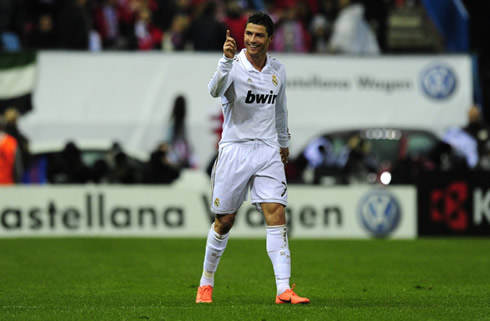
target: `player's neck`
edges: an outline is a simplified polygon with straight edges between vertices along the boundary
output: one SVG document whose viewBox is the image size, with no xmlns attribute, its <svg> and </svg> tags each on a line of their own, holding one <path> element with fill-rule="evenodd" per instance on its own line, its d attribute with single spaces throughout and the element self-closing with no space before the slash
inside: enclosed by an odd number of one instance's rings
<svg viewBox="0 0 490 321">
<path fill-rule="evenodd" d="M 259 71 L 263 71 L 262 70 L 266 64 L 267 54 L 265 53 L 261 55 L 250 55 L 246 50 L 245 54 L 248 60 L 252 65 L 253 67 Z"/>
</svg>

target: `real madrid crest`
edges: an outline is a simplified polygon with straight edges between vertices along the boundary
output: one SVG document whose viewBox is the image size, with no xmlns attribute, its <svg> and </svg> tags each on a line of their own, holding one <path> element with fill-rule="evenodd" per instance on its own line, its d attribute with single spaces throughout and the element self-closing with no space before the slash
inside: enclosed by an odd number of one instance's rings
<svg viewBox="0 0 490 321">
<path fill-rule="evenodd" d="M 218 207 L 220 206 L 220 202 L 219 198 L 216 198 L 214 202 L 215 206 Z"/>
<path fill-rule="evenodd" d="M 278 84 L 278 80 L 276 76 L 274 75 L 272 75 L 272 82 L 276 87 Z"/>
</svg>

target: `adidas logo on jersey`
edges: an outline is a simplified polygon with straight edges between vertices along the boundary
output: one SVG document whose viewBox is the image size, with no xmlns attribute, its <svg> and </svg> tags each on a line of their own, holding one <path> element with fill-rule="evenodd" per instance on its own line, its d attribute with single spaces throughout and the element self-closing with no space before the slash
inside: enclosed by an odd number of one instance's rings
<svg viewBox="0 0 490 321">
<path fill-rule="evenodd" d="M 245 102 L 245 103 L 250 104 L 254 103 L 255 102 L 258 104 L 274 104 L 277 97 L 277 95 L 274 95 L 272 90 L 271 89 L 270 94 L 253 94 L 251 90 L 249 90 L 246 97 Z"/>
</svg>

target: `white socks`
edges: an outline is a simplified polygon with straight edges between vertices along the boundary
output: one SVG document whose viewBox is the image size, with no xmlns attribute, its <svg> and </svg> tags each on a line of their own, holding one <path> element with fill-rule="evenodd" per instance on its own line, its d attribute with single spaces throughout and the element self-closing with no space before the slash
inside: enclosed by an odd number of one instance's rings
<svg viewBox="0 0 490 321">
<path fill-rule="evenodd" d="M 277 296 L 290 288 L 289 283 L 291 272 L 290 253 L 288 244 L 287 229 L 284 224 L 279 226 L 268 226 L 266 236 L 267 252 L 272 263 L 276 280 Z M 200 282 L 200 286 L 209 285 L 214 286 L 214 275 L 221 257 L 227 245 L 229 234 L 221 235 L 215 232 L 213 223 L 208 234 L 203 269 L 203 273 Z"/>
<path fill-rule="evenodd" d="M 290 289 L 289 282 L 291 272 L 290 253 L 288 244 L 287 229 L 285 225 L 280 225 L 278 226 L 268 226 L 266 239 L 268 255 L 272 263 L 276 280 L 277 291 L 277 295 L 282 294 L 285 290 Z"/>
<path fill-rule="evenodd" d="M 214 223 L 213 223 L 208 234 L 204 261 L 203 268 L 203 273 L 200 282 L 200 286 L 209 285 L 214 286 L 214 273 L 216 272 L 218 264 L 223 253 L 227 245 L 229 234 L 221 235 L 214 231 Z"/>
</svg>

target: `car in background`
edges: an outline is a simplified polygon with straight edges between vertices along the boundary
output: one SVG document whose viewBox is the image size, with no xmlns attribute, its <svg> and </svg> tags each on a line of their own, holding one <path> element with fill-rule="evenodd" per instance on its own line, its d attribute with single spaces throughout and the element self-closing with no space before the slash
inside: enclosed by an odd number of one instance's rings
<svg viewBox="0 0 490 321">
<path fill-rule="evenodd" d="M 462 157 L 455 152 L 450 145 L 441 140 L 433 133 L 427 130 L 415 129 L 387 128 L 368 128 L 364 129 L 343 130 L 328 132 L 314 138 L 305 147 L 297 158 L 291 161 L 286 168 L 289 183 L 308 183 L 328 185 L 347 184 L 413 184 L 424 171 L 447 170 L 464 167 L 465 163 Z"/>
</svg>

